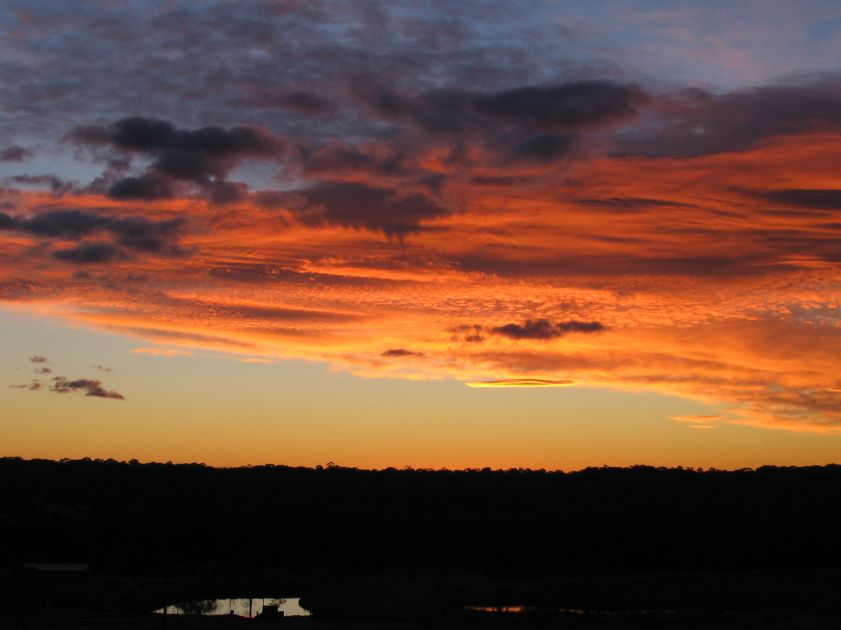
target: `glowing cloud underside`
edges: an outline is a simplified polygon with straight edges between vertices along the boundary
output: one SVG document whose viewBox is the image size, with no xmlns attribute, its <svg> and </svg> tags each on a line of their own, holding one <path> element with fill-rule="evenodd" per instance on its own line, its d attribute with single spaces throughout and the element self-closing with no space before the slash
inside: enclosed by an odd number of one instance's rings
<svg viewBox="0 0 841 630">
<path fill-rule="evenodd" d="M 574 381 L 539 379 L 505 379 L 505 380 L 470 382 L 465 385 L 474 388 L 495 388 L 518 387 L 562 387 L 574 385 Z"/>
</svg>

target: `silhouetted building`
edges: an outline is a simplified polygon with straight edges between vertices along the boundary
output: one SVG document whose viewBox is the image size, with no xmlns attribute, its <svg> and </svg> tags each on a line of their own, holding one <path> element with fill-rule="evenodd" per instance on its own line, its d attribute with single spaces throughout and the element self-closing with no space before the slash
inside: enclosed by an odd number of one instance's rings
<svg viewBox="0 0 841 630">
<path fill-rule="evenodd" d="M 278 605 L 274 604 L 268 605 L 268 604 L 263 606 L 262 612 L 260 615 L 261 618 L 271 618 L 280 617 L 284 616 L 284 611 L 279 610 Z"/>
</svg>

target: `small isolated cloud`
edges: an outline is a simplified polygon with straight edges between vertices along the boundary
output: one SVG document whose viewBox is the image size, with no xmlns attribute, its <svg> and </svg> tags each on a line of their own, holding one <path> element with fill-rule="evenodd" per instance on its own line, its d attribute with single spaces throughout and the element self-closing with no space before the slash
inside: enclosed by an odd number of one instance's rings
<svg viewBox="0 0 841 630">
<path fill-rule="evenodd" d="M 470 382 L 466 383 L 467 387 L 478 388 L 502 388 L 525 387 L 529 388 L 540 387 L 564 387 L 574 385 L 576 381 L 570 380 L 558 380 L 531 378 L 513 378 L 511 379 L 506 379 L 486 381 Z"/>
<path fill-rule="evenodd" d="M 30 362 L 35 363 L 46 363 L 49 361 L 46 357 L 38 355 L 34 355 L 30 357 Z"/>
<path fill-rule="evenodd" d="M 25 186 L 47 187 L 56 195 L 61 196 L 73 192 L 77 187 L 77 182 L 66 180 L 54 174 L 39 174 L 37 175 L 19 175 L 8 178 L 8 181 Z"/>
<path fill-rule="evenodd" d="M 670 419 L 674 421 L 686 424 L 689 428 L 696 429 L 717 429 L 721 423 L 728 419 L 724 416 L 711 414 L 707 415 L 695 415 L 690 414 L 684 415 L 671 416 Z"/>
<path fill-rule="evenodd" d="M 93 366 L 93 368 L 99 371 L 104 372 L 111 372 L 112 368 L 98 364 Z"/>
<path fill-rule="evenodd" d="M 42 386 L 40 382 L 34 379 L 30 384 L 20 384 L 10 385 L 10 388 L 17 389 L 24 389 L 32 391 L 36 391 L 40 390 Z"/>
<path fill-rule="evenodd" d="M 40 367 L 35 370 L 36 375 L 37 374 L 48 374 L 53 373 L 51 369 L 47 367 Z"/>
<path fill-rule="evenodd" d="M 32 157 L 33 154 L 31 150 L 17 145 L 13 145 L 1 150 L 0 151 L 0 162 L 21 162 Z"/>
<path fill-rule="evenodd" d="M 84 392 L 87 397 L 95 397 L 124 400 L 124 396 L 116 391 L 108 391 L 103 388 L 101 381 L 92 379 L 77 379 L 73 380 L 60 376 L 54 378 L 50 391 L 62 394 L 77 392 Z"/>
<path fill-rule="evenodd" d="M 500 335 L 517 340 L 527 339 L 540 340 L 548 340 L 557 338 L 571 332 L 584 333 L 592 333 L 604 331 L 605 327 L 597 321 L 584 321 L 572 320 L 554 323 L 546 319 L 530 319 L 521 324 L 512 323 L 490 329 L 492 333 Z"/>
<path fill-rule="evenodd" d="M 382 355 L 384 357 L 419 357 L 424 356 L 422 352 L 413 351 L 402 348 L 396 348 L 392 349 L 389 349 L 383 352 Z"/>
</svg>

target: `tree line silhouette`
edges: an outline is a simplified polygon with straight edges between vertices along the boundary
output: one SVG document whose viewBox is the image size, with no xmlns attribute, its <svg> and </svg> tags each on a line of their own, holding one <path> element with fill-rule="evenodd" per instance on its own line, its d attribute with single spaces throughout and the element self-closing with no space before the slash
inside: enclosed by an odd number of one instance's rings
<svg viewBox="0 0 841 630">
<path fill-rule="evenodd" d="M 0 466 L 0 564 L 11 568 L 27 562 L 86 562 L 96 570 L 133 573 L 200 570 L 209 566 L 243 570 L 366 571 L 412 568 L 550 574 L 585 571 L 841 568 L 841 548 L 835 542 L 841 527 L 841 466 L 771 467 L 730 471 L 638 466 L 627 468 L 592 468 L 570 473 L 527 470 L 365 470 L 335 466 L 311 468 L 279 466 L 215 468 L 199 464 L 141 463 L 91 459 L 54 461 L 2 458 Z"/>
</svg>

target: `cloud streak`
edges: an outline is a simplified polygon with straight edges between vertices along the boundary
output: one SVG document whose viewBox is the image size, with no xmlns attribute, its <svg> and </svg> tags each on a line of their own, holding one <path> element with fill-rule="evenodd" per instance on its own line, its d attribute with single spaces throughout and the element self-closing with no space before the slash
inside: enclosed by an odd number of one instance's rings
<svg viewBox="0 0 841 630">
<path fill-rule="evenodd" d="M 527 378 L 519 378 L 485 381 L 469 382 L 465 384 L 472 388 L 514 388 L 525 387 L 523 388 L 564 387 L 574 385 L 576 381 L 568 380 L 558 380 Z"/>
</svg>

